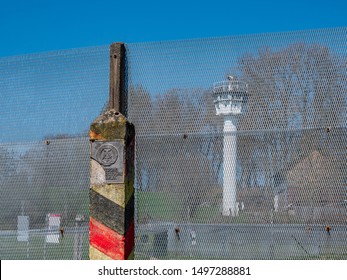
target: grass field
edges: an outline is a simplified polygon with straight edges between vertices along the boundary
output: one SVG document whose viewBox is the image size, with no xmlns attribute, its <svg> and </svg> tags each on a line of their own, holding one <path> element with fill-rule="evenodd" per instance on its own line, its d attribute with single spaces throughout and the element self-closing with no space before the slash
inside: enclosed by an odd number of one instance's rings
<svg viewBox="0 0 347 280">
<path fill-rule="evenodd" d="M 18 242 L 16 236 L 0 236 L 0 259 L 3 260 L 9 259 L 10 260 L 27 260 L 25 259 L 34 260 L 41 260 L 45 259 L 50 260 L 69 260 L 73 259 L 74 249 L 74 234 L 64 235 L 64 238 L 60 238 L 58 244 L 47 243 L 45 244 L 45 239 L 44 235 L 40 235 L 30 236 L 29 242 Z M 87 234 L 83 237 L 82 255 L 82 259 L 88 259 L 89 241 Z"/>
<path fill-rule="evenodd" d="M 136 192 L 136 205 L 138 212 L 140 220 L 154 218 L 158 220 L 169 220 L 178 219 L 177 215 L 181 210 L 180 200 L 178 195 L 174 193 L 154 192 Z"/>
<path fill-rule="evenodd" d="M 193 216 L 193 217 L 188 218 L 187 207 L 184 203 L 183 198 L 178 193 L 160 192 L 142 192 L 138 191 L 136 194 L 136 205 L 138 213 L 138 220 L 145 223 L 149 220 L 162 221 L 201 223 L 236 224 L 264 223 L 287 224 L 304 224 L 305 222 L 298 217 L 289 215 L 285 212 L 271 212 L 270 208 L 266 210 L 258 211 L 239 211 L 239 215 L 236 217 L 230 217 L 222 216 L 221 213 L 220 204 L 217 199 L 213 199 L 214 203 L 204 204 L 198 206 Z"/>
<path fill-rule="evenodd" d="M 340 240 L 339 243 L 331 243 L 328 248 L 321 248 L 319 254 L 313 255 L 311 245 L 303 241 L 305 232 L 293 233 L 297 239 L 310 254 L 305 253 L 297 242 L 291 241 L 288 234 L 278 239 L 271 255 L 269 251 L 269 241 L 266 236 L 261 238 L 249 232 L 238 232 L 237 225 L 248 224 L 254 221 L 253 213 L 241 212 L 237 218 L 221 217 L 219 206 L 212 204 L 204 204 L 198 207 L 193 219 L 187 219 L 187 214 L 184 210 L 184 204 L 180 195 L 176 193 L 154 192 L 136 192 L 136 207 L 138 211 L 138 220 L 140 225 L 144 225 L 151 220 L 155 223 L 161 221 L 165 223 L 180 224 L 184 227 L 184 223 L 201 224 L 200 233 L 196 228 L 197 238 L 197 245 L 192 248 L 188 229 L 180 229 L 187 237 L 182 237 L 181 244 L 176 247 L 172 238 L 166 250 L 158 253 L 158 250 L 165 250 L 156 244 L 153 233 L 143 232 L 138 232 L 136 237 L 135 258 L 140 259 L 158 258 L 163 259 L 248 259 L 252 258 L 259 259 L 272 258 L 277 259 L 347 259 L 347 247 L 345 242 Z M 64 238 L 60 238 L 59 244 L 44 244 L 44 233 L 32 232 L 29 242 L 18 242 L 16 235 L 0 235 L 0 259 L 26 259 L 35 260 L 50 259 L 55 260 L 74 259 L 75 233 L 65 233 Z M 76 197 L 76 193 L 72 190 L 67 190 L 64 194 L 59 190 L 51 188 L 48 195 L 51 199 L 48 210 L 52 213 L 68 213 L 65 222 L 63 215 L 64 226 L 74 224 L 75 213 L 85 213 L 88 218 L 89 199 L 87 192 L 83 191 L 81 197 Z M 282 213 L 276 213 L 273 217 L 274 223 L 300 224 L 296 220 L 290 220 Z M 82 259 L 88 259 L 89 247 L 88 232 L 83 236 Z M 219 228 L 204 224 L 214 224 L 219 225 L 232 224 L 234 232 L 224 232 Z M 269 216 L 257 217 L 258 223 L 269 223 Z M 146 235 L 146 243 L 142 236 Z M 334 244 L 340 244 L 338 249 Z M 284 255 L 280 252 L 290 252 Z"/>
</svg>

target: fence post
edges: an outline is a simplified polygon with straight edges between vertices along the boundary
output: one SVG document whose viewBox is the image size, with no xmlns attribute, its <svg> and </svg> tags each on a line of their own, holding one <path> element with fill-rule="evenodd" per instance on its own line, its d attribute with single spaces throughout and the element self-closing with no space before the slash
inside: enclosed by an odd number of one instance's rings
<svg viewBox="0 0 347 280">
<path fill-rule="evenodd" d="M 134 141 L 135 131 L 134 127 L 119 110 L 123 110 L 122 102 L 124 102 L 123 95 L 124 72 L 116 65 L 125 65 L 119 59 L 124 59 L 124 55 L 121 56 L 116 52 L 124 50 L 124 45 L 120 43 L 111 44 L 110 53 L 110 57 L 111 61 L 110 66 L 110 109 L 99 116 L 90 126 L 91 158 L 90 191 L 90 223 L 89 227 L 90 239 L 89 253 L 90 259 L 99 260 L 110 259 L 121 260 L 134 258 L 134 190 L 133 186 L 134 182 Z"/>
</svg>

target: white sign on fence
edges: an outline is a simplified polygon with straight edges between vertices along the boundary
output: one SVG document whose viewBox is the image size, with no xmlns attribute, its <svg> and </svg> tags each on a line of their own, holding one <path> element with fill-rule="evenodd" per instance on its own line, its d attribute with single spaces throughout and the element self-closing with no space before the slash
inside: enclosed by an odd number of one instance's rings
<svg viewBox="0 0 347 280">
<path fill-rule="evenodd" d="M 20 242 L 28 242 L 29 240 L 29 216 L 18 216 L 17 223 L 17 241 Z"/>
<path fill-rule="evenodd" d="M 59 243 L 59 237 L 60 221 L 61 215 L 59 214 L 49 214 L 47 215 L 48 223 L 48 228 L 46 236 L 46 243 Z"/>
</svg>

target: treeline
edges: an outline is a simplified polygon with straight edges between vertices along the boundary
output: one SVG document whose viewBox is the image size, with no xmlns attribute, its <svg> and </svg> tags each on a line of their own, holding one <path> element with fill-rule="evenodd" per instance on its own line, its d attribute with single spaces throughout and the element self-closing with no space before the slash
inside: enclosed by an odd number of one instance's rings
<svg viewBox="0 0 347 280">
<path fill-rule="evenodd" d="M 52 136 L 48 137 L 39 142 L 23 144 L 15 144 L 15 152 L 11 146 L 0 147 L 1 165 L 0 180 L 1 178 L 0 193 L 0 227 L 3 229 L 15 229 L 17 226 L 17 215 L 26 215 L 30 216 L 30 228 L 40 228 L 46 226 L 46 214 L 51 213 L 58 213 L 62 215 L 62 222 L 67 226 L 74 225 L 76 214 L 88 214 L 89 194 L 89 142 L 87 137 L 75 137 L 64 135 L 60 135 L 56 137 Z"/>
</svg>

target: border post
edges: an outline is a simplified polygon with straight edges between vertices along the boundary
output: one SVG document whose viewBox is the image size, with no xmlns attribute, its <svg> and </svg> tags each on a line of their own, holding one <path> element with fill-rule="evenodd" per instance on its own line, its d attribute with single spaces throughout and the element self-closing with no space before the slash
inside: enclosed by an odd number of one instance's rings
<svg viewBox="0 0 347 280">
<path fill-rule="evenodd" d="M 110 50 L 110 91 L 109 110 L 101 114 L 90 126 L 90 148 L 91 163 L 90 186 L 90 220 L 89 229 L 90 236 L 89 258 L 95 260 L 104 260 L 108 259 L 119 260 L 134 259 L 134 253 L 134 153 L 135 131 L 134 127 L 126 118 L 122 113 L 124 112 L 124 67 L 125 51 L 123 43 L 116 43 L 111 45 Z"/>
</svg>

